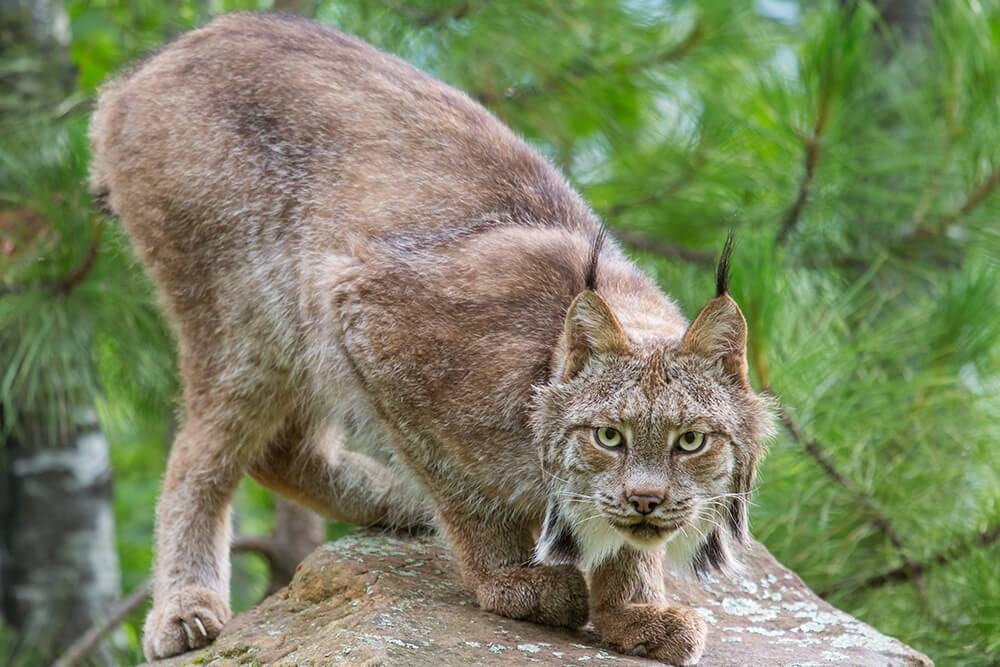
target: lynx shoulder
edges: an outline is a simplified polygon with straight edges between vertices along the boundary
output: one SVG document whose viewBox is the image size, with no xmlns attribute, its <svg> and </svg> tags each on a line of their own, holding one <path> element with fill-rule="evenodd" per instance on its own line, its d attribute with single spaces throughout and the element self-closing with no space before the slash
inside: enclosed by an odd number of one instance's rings
<svg viewBox="0 0 1000 667">
<path fill-rule="evenodd" d="M 91 124 L 93 193 L 124 225 L 158 287 L 159 298 L 177 332 L 186 416 L 172 448 L 158 508 L 154 600 L 143 639 L 149 658 L 171 655 L 210 643 L 229 616 L 229 512 L 233 489 L 244 474 L 339 521 L 404 527 L 434 523 L 450 543 L 466 585 L 486 610 L 551 625 L 580 626 L 590 618 L 611 644 L 680 665 L 698 662 L 707 628 L 696 612 L 670 604 L 664 591 L 663 553 L 701 570 L 728 567 L 747 530 L 747 497 L 772 424 L 769 406 L 748 384 L 745 359 L 746 323 L 727 290 L 729 245 L 722 256 L 716 293 L 690 326 L 670 299 L 623 255 L 596 217 L 554 168 L 468 96 L 355 38 L 302 19 L 232 13 L 182 37 L 105 86 Z"/>
</svg>

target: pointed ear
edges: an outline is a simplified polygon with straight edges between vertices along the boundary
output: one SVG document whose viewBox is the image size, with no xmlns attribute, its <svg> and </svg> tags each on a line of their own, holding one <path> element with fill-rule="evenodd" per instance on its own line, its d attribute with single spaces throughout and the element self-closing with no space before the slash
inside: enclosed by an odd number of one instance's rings
<svg viewBox="0 0 1000 667">
<path fill-rule="evenodd" d="M 564 327 L 563 345 L 565 352 L 561 379 L 567 380 L 577 375 L 591 357 L 612 354 L 626 354 L 630 349 L 623 329 L 605 301 L 593 291 L 585 291 L 578 295 L 569 308 Z"/>
<path fill-rule="evenodd" d="M 681 344 L 681 352 L 720 361 L 728 374 L 745 387 L 749 388 L 746 354 L 747 328 L 746 322 L 738 305 L 728 294 L 723 293 L 710 301 L 703 309 L 685 334 Z"/>
</svg>

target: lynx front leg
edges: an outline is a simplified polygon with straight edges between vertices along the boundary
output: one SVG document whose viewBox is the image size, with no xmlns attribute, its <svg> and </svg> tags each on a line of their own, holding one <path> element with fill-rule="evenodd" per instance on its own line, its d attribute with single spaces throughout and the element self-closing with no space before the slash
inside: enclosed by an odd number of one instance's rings
<svg viewBox="0 0 1000 667">
<path fill-rule="evenodd" d="M 153 599 L 153 607 L 146 620 L 143 633 L 144 652 L 149 660 L 165 657 L 210 644 L 229 617 L 230 538 L 230 501 L 241 474 L 230 456 L 226 456 L 225 439 L 205 423 L 192 418 L 176 436 L 170 455 L 162 493 L 157 506 L 157 541 Z"/>
<path fill-rule="evenodd" d="M 506 617 L 555 626 L 580 627 L 588 620 L 588 597 L 586 581 L 576 567 L 569 565 L 528 567 L 534 546 L 528 523 L 515 518 L 495 516 L 488 518 L 463 515 L 461 509 L 452 508 L 441 512 L 442 522 L 450 540 L 466 587 L 475 594 L 481 608 Z"/>
<path fill-rule="evenodd" d="M 693 609 L 667 604 L 663 581 L 662 551 L 640 552 L 626 545 L 617 555 L 596 566 L 591 576 L 592 616 L 595 626 L 609 643 L 616 645 L 624 652 L 631 653 L 642 647 L 649 656 L 671 664 L 692 666 L 698 662 L 704 649 L 707 627 L 705 622 Z"/>
</svg>

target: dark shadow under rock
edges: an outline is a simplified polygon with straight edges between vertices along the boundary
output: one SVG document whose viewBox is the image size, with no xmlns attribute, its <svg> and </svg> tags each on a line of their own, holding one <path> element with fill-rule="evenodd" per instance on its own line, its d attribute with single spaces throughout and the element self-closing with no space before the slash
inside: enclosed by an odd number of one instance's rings
<svg viewBox="0 0 1000 667">
<path fill-rule="evenodd" d="M 191 664 L 234 665 L 246 664 L 319 665 L 409 665 L 531 664 L 588 667 L 660 664 L 651 660 L 617 654 L 588 629 L 570 632 L 503 618 L 481 611 L 460 583 L 452 556 L 434 537 L 401 538 L 372 531 L 360 531 L 317 549 L 300 565 L 291 584 L 251 610 L 233 617 L 213 646 L 154 664 L 175 667 Z M 700 666 L 740 665 L 932 665 L 928 658 L 819 599 L 798 577 L 780 564 L 757 542 L 744 559 L 747 566 L 744 576 L 731 580 L 667 582 L 675 600 L 698 610 L 710 624 L 708 642 Z"/>
</svg>

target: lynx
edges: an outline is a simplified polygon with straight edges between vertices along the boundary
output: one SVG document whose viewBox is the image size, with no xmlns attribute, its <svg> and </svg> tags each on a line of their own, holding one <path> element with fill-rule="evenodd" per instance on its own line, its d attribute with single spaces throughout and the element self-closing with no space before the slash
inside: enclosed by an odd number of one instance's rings
<svg viewBox="0 0 1000 667">
<path fill-rule="evenodd" d="M 716 293 L 689 327 L 676 305 L 627 259 L 593 213 L 553 167 L 468 96 L 355 38 L 308 21 L 274 15 L 230 14 L 186 35 L 104 86 L 91 126 L 93 194 L 123 224 L 158 287 L 159 298 L 177 332 L 184 407 L 157 508 L 154 602 L 143 631 L 146 656 L 157 659 L 209 644 L 229 617 L 230 501 L 242 475 L 340 521 L 405 528 L 436 524 L 454 553 L 464 584 L 486 611 L 555 626 L 579 627 L 589 620 L 612 646 L 678 664 L 695 664 L 703 651 L 707 626 L 696 612 L 671 603 L 665 592 L 664 554 L 699 571 L 731 567 L 736 547 L 747 538 L 747 499 L 772 421 L 768 400 L 754 393 L 747 380 L 745 319 L 727 290 L 731 241 L 719 261 Z"/>
</svg>

